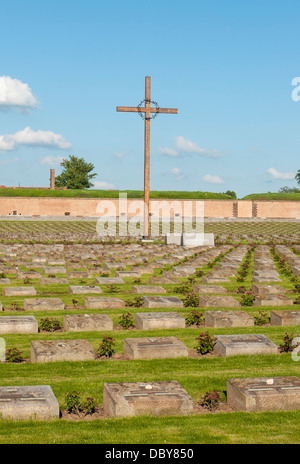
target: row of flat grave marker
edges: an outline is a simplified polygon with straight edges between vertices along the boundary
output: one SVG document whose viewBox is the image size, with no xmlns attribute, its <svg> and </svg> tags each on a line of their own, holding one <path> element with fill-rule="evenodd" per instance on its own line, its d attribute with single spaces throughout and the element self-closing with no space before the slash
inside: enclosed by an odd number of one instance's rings
<svg viewBox="0 0 300 464">
<path fill-rule="evenodd" d="M 176 312 L 167 312 L 139 312 L 135 313 L 135 325 L 137 330 L 172 329 L 181 329 L 186 327 L 185 318 Z M 64 316 L 63 330 L 73 332 L 106 331 L 114 330 L 113 322 L 109 316 L 105 314 L 73 314 Z M 245 311 L 217 311 L 205 311 L 205 327 L 217 328 L 236 327 L 249 327 L 254 326 L 254 319 L 250 314 Z M 32 316 L 0 316 L 0 334 L 34 333 L 38 333 L 38 327 L 36 319 Z M 270 324 L 276 326 L 291 326 L 300 325 L 300 311 L 276 310 L 270 311 Z"/>
<path fill-rule="evenodd" d="M 283 245 L 276 245 L 276 250 L 281 256 L 285 258 L 290 266 L 292 271 L 295 275 L 300 276 L 300 257 L 294 253 L 287 247 Z"/>
<path fill-rule="evenodd" d="M 234 277 L 243 260 L 248 248 L 247 246 L 240 246 L 224 257 L 225 258 L 206 275 L 207 276 L 202 277 L 202 283 L 216 283 L 221 282 L 219 283 L 225 282 L 230 283 L 229 277 Z"/>
<path fill-rule="evenodd" d="M 103 407 L 105 414 L 109 417 L 131 417 L 143 415 L 163 416 L 168 415 L 176 416 L 193 414 L 195 410 L 194 400 L 178 381 L 159 381 L 104 383 L 103 388 Z M 227 404 L 234 411 L 256 412 L 261 411 L 287 411 L 300 409 L 300 379 L 294 375 L 284 377 L 233 378 L 227 379 Z M 60 418 L 60 406 L 49 384 L 38 386 L 10 386 L 0 387 L 0 410 L 1 418 L 5 420 L 32 420 L 47 421 Z"/>
<path fill-rule="evenodd" d="M 269 247 L 261 245 L 256 248 L 255 253 L 253 272 L 252 282 L 258 283 L 271 282 L 280 282 L 281 280 L 279 274 L 277 270 L 274 262 L 271 256 Z"/>
</svg>

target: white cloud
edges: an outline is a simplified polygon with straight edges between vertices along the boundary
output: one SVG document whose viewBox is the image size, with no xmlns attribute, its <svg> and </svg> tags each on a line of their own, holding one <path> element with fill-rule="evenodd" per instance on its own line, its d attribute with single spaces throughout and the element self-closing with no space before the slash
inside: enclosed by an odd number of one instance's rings
<svg viewBox="0 0 300 464">
<path fill-rule="evenodd" d="M 50 131 L 33 131 L 29 126 L 24 129 L 14 134 L 8 135 L 0 135 L 0 151 L 12 151 L 16 150 L 21 146 L 35 146 L 52 148 L 61 149 L 67 149 L 71 147 L 71 144 L 65 140 L 63 136 L 59 134 L 56 134 Z"/>
<path fill-rule="evenodd" d="M 179 181 L 183 180 L 187 177 L 186 172 L 176 167 L 175 167 L 171 169 L 170 172 L 172 175 L 177 176 L 177 180 Z"/>
<path fill-rule="evenodd" d="M 212 175 L 208 174 L 204 176 L 203 177 L 203 181 L 205 182 L 217 184 L 223 184 L 224 182 L 224 180 L 220 177 L 216 175 Z"/>
<path fill-rule="evenodd" d="M 179 154 L 177 150 L 170 148 L 166 147 L 166 148 L 159 147 L 158 149 L 160 154 L 165 155 L 172 157 L 176 157 L 180 155 Z"/>
<path fill-rule="evenodd" d="M 273 179 L 290 180 L 295 178 L 295 174 L 292 172 L 282 173 L 273 168 L 269 168 L 267 171 L 271 176 Z"/>
<path fill-rule="evenodd" d="M 32 94 L 32 90 L 29 88 L 28 84 L 24 83 L 17 79 L 14 79 L 8 76 L 0 76 L 0 110 L 6 110 L 14 108 L 18 109 L 22 111 L 27 110 L 31 108 L 36 108 L 38 104 L 36 97 Z"/>
<path fill-rule="evenodd" d="M 121 159 L 128 155 L 128 151 L 123 151 L 125 152 L 116 152 L 113 154 L 113 158 L 114 157 L 118 159 Z"/>
<path fill-rule="evenodd" d="M 113 184 L 105 181 L 94 181 L 94 182 L 93 186 L 98 189 L 104 189 L 115 190 L 116 188 L 117 187 Z"/>
<path fill-rule="evenodd" d="M 175 139 L 175 148 L 165 147 L 166 148 L 159 147 L 158 150 L 159 154 L 164 155 L 171 157 L 177 157 L 182 156 L 185 154 L 197 154 L 209 158 L 217 158 L 221 156 L 220 152 L 214 149 L 209 149 L 203 148 L 198 145 L 190 140 L 182 136 L 176 136 Z"/>
<path fill-rule="evenodd" d="M 194 153 L 199 154 L 203 156 L 213 158 L 217 158 L 221 156 L 221 153 L 214 149 L 208 149 L 200 147 L 200 146 L 186 138 L 183 137 L 183 136 L 179 136 L 175 138 L 176 149 L 177 148 L 179 152 L 184 153 Z"/>
<path fill-rule="evenodd" d="M 65 158 L 61 156 L 58 156 L 56 157 L 52 155 L 48 155 L 50 156 L 46 156 L 41 159 L 40 162 L 41 165 L 47 165 L 51 166 L 56 165 L 60 165 L 61 163 Z"/>
</svg>

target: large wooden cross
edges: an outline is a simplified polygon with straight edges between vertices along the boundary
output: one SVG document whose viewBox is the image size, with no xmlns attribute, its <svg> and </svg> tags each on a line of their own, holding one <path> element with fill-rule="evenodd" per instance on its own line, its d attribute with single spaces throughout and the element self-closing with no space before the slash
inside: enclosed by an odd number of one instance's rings
<svg viewBox="0 0 300 464">
<path fill-rule="evenodd" d="M 150 204 L 150 120 L 158 114 L 162 113 L 169 114 L 178 114 L 178 109 L 174 108 L 160 108 L 156 103 L 151 100 L 151 78 L 146 75 L 145 82 L 145 98 L 138 107 L 117 107 L 117 112 L 132 112 L 139 113 L 145 121 L 144 155 L 144 238 L 149 238 L 149 226 Z M 156 106 L 151 107 L 151 103 Z"/>
</svg>

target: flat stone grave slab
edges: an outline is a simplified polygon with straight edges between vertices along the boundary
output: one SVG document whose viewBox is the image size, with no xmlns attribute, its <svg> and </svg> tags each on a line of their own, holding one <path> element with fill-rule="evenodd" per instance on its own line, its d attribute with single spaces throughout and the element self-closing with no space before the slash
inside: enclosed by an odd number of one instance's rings
<svg viewBox="0 0 300 464">
<path fill-rule="evenodd" d="M 127 265 L 128 264 L 122 263 L 105 263 L 104 269 L 110 270 L 113 269 L 125 269 Z"/>
<path fill-rule="evenodd" d="M 37 294 L 36 289 L 35 291 L 34 287 L 4 287 L 3 286 L 2 291 L 3 296 L 33 296 Z"/>
<path fill-rule="evenodd" d="M 3 307 L 2 303 L 0 301 L 0 311 L 3 311 L 4 310 Z"/>
<path fill-rule="evenodd" d="M 16 278 L 19 279 L 27 279 L 25 278 L 32 279 L 38 279 L 42 278 L 42 275 L 40 273 L 32 271 L 20 271 L 16 274 Z"/>
<path fill-rule="evenodd" d="M 245 311 L 219 311 L 205 311 L 205 327 L 213 327 L 217 328 L 226 327 L 241 327 L 254 326 L 254 318 Z"/>
<path fill-rule="evenodd" d="M 66 269 L 64 267 L 60 266 L 44 266 L 43 268 L 43 272 L 46 274 L 66 274 Z"/>
<path fill-rule="evenodd" d="M 65 266 L 66 263 L 64 259 L 50 259 L 50 257 L 47 261 L 47 265 L 50 266 Z"/>
<path fill-rule="evenodd" d="M 165 329 L 176 328 L 185 328 L 185 319 L 176 312 L 144 312 L 142 313 L 135 313 L 135 325 L 138 330 Z"/>
<path fill-rule="evenodd" d="M 19 270 L 20 269 L 16 267 L 12 267 L 6 266 L 8 267 L 2 267 L 0 270 L 1 273 L 8 274 L 17 274 L 17 273 Z"/>
<path fill-rule="evenodd" d="M 256 276 L 258 275 L 254 276 L 253 275 L 252 282 L 262 283 L 273 282 L 281 282 L 281 279 L 279 277 L 275 277 L 269 276 L 271 277 L 261 276 Z"/>
<path fill-rule="evenodd" d="M 142 338 L 132 338 L 124 339 L 124 354 L 127 358 L 132 359 L 158 359 L 169 358 L 188 357 L 188 348 L 176 337 L 164 337 L 152 338 L 148 337 Z"/>
<path fill-rule="evenodd" d="M 221 356 L 244 355 L 269 354 L 277 354 L 277 345 L 275 344 L 264 335 L 260 334 L 239 334 L 235 335 L 218 335 L 216 338 L 216 342 L 214 348 L 214 354 Z"/>
<path fill-rule="evenodd" d="M 135 270 L 136 271 L 116 271 L 115 274 L 116 277 L 127 278 L 134 278 L 141 277 L 141 273 L 139 271 Z"/>
<path fill-rule="evenodd" d="M 174 277 L 156 276 L 154 277 L 150 277 L 149 282 L 151 283 L 172 284 L 178 284 L 178 280 Z"/>
<path fill-rule="evenodd" d="M 227 380 L 227 402 L 230 407 L 235 410 L 248 411 L 266 411 L 293 410 L 300 409 L 300 379 L 291 375 L 290 377 L 279 377 L 269 378 L 265 377 L 255 378 L 239 378 Z"/>
<path fill-rule="evenodd" d="M 204 283 L 210 284 L 219 283 L 228 283 L 232 282 L 228 279 L 229 278 L 216 276 L 210 275 L 212 276 L 203 276 L 201 280 Z"/>
<path fill-rule="evenodd" d="M 0 334 L 29 334 L 38 333 L 38 324 L 34 316 L 2 316 L 0 319 Z"/>
<path fill-rule="evenodd" d="M 278 306 L 289 305 L 293 305 L 293 300 L 284 295 L 275 295 L 269 294 L 271 295 L 266 295 L 256 296 L 254 301 L 253 306 Z"/>
<path fill-rule="evenodd" d="M 39 283 L 41 284 L 39 285 L 51 285 L 55 284 L 62 285 L 68 285 L 69 283 L 68 279 L 64 278 L 58 278 L 54 277 L 52 278 L 41 278 Z"/>
<path fill-rule="evenodd" d="M 0 285 L 10 285 L 11 283 L 10 279 L 8 278 L 0 278 Z"/>
<path fill-rule="evenodd" d="M 85 297 L 85 307 L 88 309 L 119 309 L 125 307 L 125 302 L 119 298 L 115 297 Z"/>
<path fill-rule="evenodd" d="M 287 289 L 279 285 L 271 285 L 259 284 L 261 285 L 256 284 L 252 284 L 251 290 L 254 294 L 259 296 L 262 295 L 282 295 L 287 292 Z"/>
<path fill-rule="evenodd" d="M 46 421 L 59 418 L 60 411 L 58 402 L 50 386 L 48 385 L 41 386 L 16 386 L 0 387 L 0 414 L 2 419 L 19 420 L 31 420 L 33 419 Z"/>
<path fill-rule="evenodd" d="M 194 407 L 192 398 L 177 381 L 163 381 L 164 382 L 109 383 L 105 383 L 103 387 L 103 405 L 105 413 L 112 417 L 120 417 L 144 415 L 153 415 L 157 416 L 166 415 L 187 415 L 192 413 Z"/>
<path fill-rule="evenodd" d="M 100 287 L 94 286 L 90 285 L 92 286 L 69 286 L 69 293 L 72 294 L 98 294 L 103 293 Z"/>
<path fill-rule="evenodd" d="M 228 290 L 223 287 L 218 285 L 206 285 L 194 284 L 193 287 L 193 291 L 194 293 L 205 294 L 226 294 Z"/>
<path fill-rule="evenodd" d="M 73 279 L 82 278 L 87 278 L 91 277 L 91 274 L 89 272 L 85 271 L 70 271 L 68 272 L 67 273 L 67 278 L 75 278 Z"/>
<path fill-rule="evenodd" d="M 87 340 L 35 340 L 31 342 L 31 362 L 34 363 L 46 362 L 65 361 L 86 361 L 95 359 L 95 352 L 90 344 Z"/>
<path fill-rule="evenodd" d="M 77 332 L 104 331 L 113 331 L 113 322 L 109 316 L 105 314 L 82 314 L 78 315 L 64 315 L 63 326 L 64 331 Z"/>
<path fill-rule="evenodd" d="M 95 280 L 96 284 L 102 284 L 106 285 L 115 284 L 123 284 L 125 283 L 123 279 L 119 277 L 96 277 Z"/>
<path fill-rule="evenodd" d="M 240 307 L 241 305 L 239 301 L 232 296 L 228 295 L 229 296 L 217 295 L 199 295 L 199 307 Z"/>
<path fill-rule="evenodd" d="M 177 271 L 186 275 L 194 274 L 196 271 L 196 269 L 192 266 L 175 266 L 171 269 L 174 271 Z"/>
<path fill-rule="evenodd" d="M 184 306 L 182 301 L 176 297 L 158 296 L 147 296 L 143 297 L 143 307 L 150 308 L 165 308 L 182 307 Z"/>
<path fill-rule="evenodd" d="M 141 267 L 141 265 L 138 269 L 138 272 L 143 275 L 144 274 L 153 274 L 154 270 L 152 267 L 149 266 L 145 266 Z"/>
<path fill-rule="evenodd" d="M 283 326 L 287 326 L 300 325 L 300 311 L 298 310 L 293 311 L 287 310 L 286 311 L 282 310 L 276 310 L 270 312 L 270 319 L 271 325 Z"/>
<path fill-rule="evenodd" d="M 166 291 L 163 287 L 159 286 L 143 285 L 135 285 L 137 286 L 132 286 L 132 293 L 137 294 L 151 293 L 156 294 L 161 294 L 166 293 Z"/>
<path fill-rule="evenodd" d="M 36 311 L 51 311 L 62 310 L 66 309 L 64 304 L 60 298 L 38 298 L 30 299 L 32 298 L 28 298 L 24 299 L 24 308 L 25 310 Z"/>
</svg>

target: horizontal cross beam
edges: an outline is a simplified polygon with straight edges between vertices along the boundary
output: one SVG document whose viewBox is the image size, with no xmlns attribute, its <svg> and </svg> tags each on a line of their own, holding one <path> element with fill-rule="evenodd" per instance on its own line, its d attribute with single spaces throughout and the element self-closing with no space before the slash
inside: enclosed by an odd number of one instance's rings
<svg viewBox="0 0 300 464">
<path fill-rule="evenodd" d="M 174 108 L 158 108 L 152 107 L 148 108 L 142 107 L 141 108 L 135 107 L 122 107 L 118 106 L 116 110 L 118 111 L 116 112 L 136 112 L 134 113 L 140 112 L 144 113 L 148 112 L 153 113 L 157 113 L 174 114 L 178 114 L 178 109 Z"/>
</svg>

